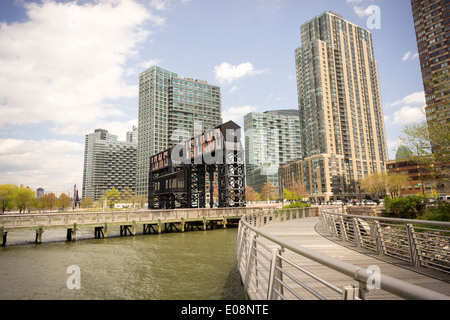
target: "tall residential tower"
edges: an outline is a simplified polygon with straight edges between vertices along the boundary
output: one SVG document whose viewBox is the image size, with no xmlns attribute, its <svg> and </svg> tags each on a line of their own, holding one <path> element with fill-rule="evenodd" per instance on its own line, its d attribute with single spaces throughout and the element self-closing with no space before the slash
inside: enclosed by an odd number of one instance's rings
<svg viewBox="0 0 450 320">
<path fill-rule="evenodd" d="M 374 55 L 372 37 L 369 31 L 343 19 L 343 17 L 333 12 L 326 12 L 301 25 L 302 46 L 295 50 L 298 90 L 298 97 L 300 117 L 300 135 L 303 166 L 303 181 L 310 195 L 317 200 L 343 199 L 352 197 L 356 193 L 358 180 L 375 172 L 383 172 L 388 157 L 377 65 Z"/>
<path fill-rule="evenodd" d="M 221 99 L 220 88 L 203 81 L 190 78 L 183 79 L 173 72 L 155 66 L 139 74 L 139 124 L 137 184 L 137 194 L 147 196 L 149 175 L 150 157 L 166 149 L 179 142 L 187 140 L 198 134 L 221 124 Z"/>
<path fill-rule="evenodd" d="M 437 121 L 446 122 L 450 121 L 450 88 L 449 84 L 450 62 L 449 44 L 450 34 L 450 5 L 449 1 L 441 0 L 427 1 L 415 0 L 411 0 L 418 50 L 426 100 L 426 113 L 428 122 Z"/>
<path fill-rule="evenodd" d="M 106 129 L 97 129 L 92 133 L 86 135 L 85 144 L 83 180 L 82 197 L 83 199 L 88 196 L 95 200 L 98 200 L 114 187 L 122 194 L 128 188 L 131 192 L 135 192 L 136 180 L 136 165 L 137 143 L 130 141 L 117 141 L 117 136 L 109 133 Z M 127 136 L 136 134 L 136 128 L 134 127 L 132 132 L 127 132 Z"/>
</svg>

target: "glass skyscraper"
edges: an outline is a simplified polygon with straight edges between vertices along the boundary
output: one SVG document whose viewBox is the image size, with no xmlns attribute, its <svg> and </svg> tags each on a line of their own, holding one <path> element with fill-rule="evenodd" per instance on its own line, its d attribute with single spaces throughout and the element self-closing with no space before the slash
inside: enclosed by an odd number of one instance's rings
<svg viewBox="0 0 450 320">
<path fill-rule="evenodd" d="M 275 110 L 262 113 L 251 112 L 244 117 L 245 143 L 245 156 L 247 185 L 252 187 L 257 192 L 261 193 L 264 183 L 271 182 L 275 187 L 279 188 L 278 179 L 278 169 L 280 165 L 297 158 L 301 157 L 300 142 L 298 138 L 300 134 L 299 121 L 299 114 L 298 110 Z"/>
<path fill-rule="evenodd" d="M 220 87 L 209 84 L 205 81 L 188 78 L 181 78 L 175 73 L 154 65 L 153 67 L 139 74 L 139 126 L 137 184 L 137 195 L 148 196 L 148 186 L 150 157 L 170 147 L 179 142 L 184 141 L 211 128 L 218 126 L 222 123 L 221 114 L 221 98 Z"/>
</svg>

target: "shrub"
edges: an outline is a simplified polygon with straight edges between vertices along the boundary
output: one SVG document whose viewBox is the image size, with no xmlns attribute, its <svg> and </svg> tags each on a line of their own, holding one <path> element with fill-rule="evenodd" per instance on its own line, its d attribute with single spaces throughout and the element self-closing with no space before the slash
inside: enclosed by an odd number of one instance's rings
<svg viewBox="0 0 450 320">
<path fill-rule="evenodd" d="M 446 202 L 439 202 L 437 207 L 429 208 L 428 209 L 426 214 L 420 217 L 421 220 L 439 221 L 446 222 L 450 222 L 450 203 Z"/>
<path fill-rule="evenodd" d="M 310 207 L 311 205 L 311 204 L 300 202 L 295 202 L 293 203 L 292 203 L 288 205 L 282 207 L 282 209 L 288 209 L 297 208 Z"/>
<path fill-rule="evenodd" d="M 402 198 L 402 197 L 392 199 L 388 196 L 385 197 L 385 210 L 384 215 L 388 217 L 407 219 L 415 219 L 419 216 L 424 215 L 426 210 L 427 199 L 421 196 L 416 195 L 413 195 Z"/>
</svg>

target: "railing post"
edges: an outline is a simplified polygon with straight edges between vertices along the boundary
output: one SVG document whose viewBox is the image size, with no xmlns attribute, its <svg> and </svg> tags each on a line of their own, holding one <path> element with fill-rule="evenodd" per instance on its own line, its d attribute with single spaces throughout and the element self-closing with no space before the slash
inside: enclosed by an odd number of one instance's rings
<svg viewBox="0 0 450 320">
<path fill-rule="evenodd" d="M 376 244 L 376 250 L 378 255 L 384 255 L 385 253 L 384 244 L 384 240 L 382 234 L 380 225 L 378 220 L 376 220 L 373 222 L 374 228 L 374 237 Z"/>
<path fill-rule="evenodd" d="M 406 224 L 407 237 L 410 256 L 410 261 L 412 266 L 420 266 L 420 262 L 419 257 L 417 246 L 416 239 L 414 231 L 414 227 L 410 224 Z"/>
<path fill-rule="evenodd" d="M 239 228 L 239 232 L 237 244 L 238 244 L 237 251 L 238 249 L 238 254 L 237 258 L 238 264 L 238 271 L 240 271 L 240 267 L 241 263 L 243 250 L 244 246 L 244 236 L 248 235 L 247 234 L 246 229 L 240 225 Z"/>
<path fill-rule="evenodd" d="M 283 287 L 278 279 L 282 280 L 282 274 L 281 270 L 282 266 L 281 254 L 282 250 L 281 248 L 276 248 L 272 250 L 272 256 L 269 277 L 269 282 L 267 296 L 267 300 L 278 300 L 280 296 L 276 291 L 277 291 L 283 294 Z"/>
<path fill-rule="evenodd" d="M 251 273 L 251 267 L 253 263 L 256 250 L 256 235 L 252 234 L 250 239 L 248 251 L 247 261 L 246 265 L 245 278 L 244 285 L 245 291 L 248 295 L 249 284 Z"/>
<path fill-rule="evenodd" d="M 340 230 L 341 241 L 345 242 L 347 238 L 346 230 L 345 228 L 344 221 L 342 216 L 339 216 L 339 220 Z"/>
<path fill-rule="evenodd" d="M 358 223 L 357 218 L 353 218 L 352 220 L 353 222 L 354 238 L 356 247 L 361 247 L 361 236 L 360 229 Z"/>
<path fill-rule="evenodd" d="M 343 287 L 343 300 L 356 300 L 358 299 L 365 300 L 365 291 L 361 286 L 361 285 L 356 286 L 350 285 L 351 286 L 347 286 Z"/>
<path fill-rule="evenodd" d="M 337 227 L 337 223 L 334 215 L 332 215 L 330 216 L 332 223 L 332 231 L 333 237 L 339 238 Z"/>
</svg>

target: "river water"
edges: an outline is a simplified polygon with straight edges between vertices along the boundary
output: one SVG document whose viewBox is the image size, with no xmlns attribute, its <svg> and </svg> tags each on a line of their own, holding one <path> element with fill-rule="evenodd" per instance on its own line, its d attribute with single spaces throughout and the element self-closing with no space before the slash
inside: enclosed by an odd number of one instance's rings
<svg viewBox="0 0 450 320">
<path fill-rule="evenodd" d="M 245 298 L 244 291 L 237 271 L 235 249 L 237 234 L 237 228 L 202 231 L 191 231 L 183 233 L 169 233 L 118 237 L 118 230 L 108 230 L 108 237 L 104 239 L 94 239 L 94 230 L 81 229 L 77 234 L 77 241 L 71 242 L 65 241 L 65 230 L 45 230 L 41 244 L 34 244 L 34 231 L 9 232 L 6 246 L 0 248 L 0 299 L 55 300 L 96 299 L 111 300 L 241 300 Z"/>
</svg>

